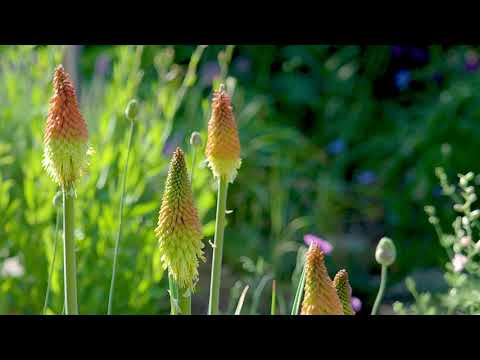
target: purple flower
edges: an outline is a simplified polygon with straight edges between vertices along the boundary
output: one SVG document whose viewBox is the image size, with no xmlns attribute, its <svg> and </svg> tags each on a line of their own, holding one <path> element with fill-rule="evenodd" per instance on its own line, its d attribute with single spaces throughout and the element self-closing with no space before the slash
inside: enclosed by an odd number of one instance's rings
<svg viewBox="0 0 480 360">
<path fill-rule="evenodd" d="M 410 50 L 410 55 L 413 61 L 414 60 L 415 62 L 422 63 L 428 61 L 428 57 L 429 55 L 427 51 L 424 49 L 415 47 Z"/>
<path fill-rule="evenodd" d="M 404 51 L 402 46 L 397 45 L 393 45 L 391 49 L 391 52 L 394 57 L 400 57 Z"/>
<path fill-rule="evenodd" d="M 476 52 L 474 51 L 468 51 L 465 57 L 465 69 L 470 72 L 473 72 L 477 70 L 479 66 L 480 62 L 479 63 L 479 58 Z"/>
<path fill-rule="evenodd" d="M 362 171 L 361 173 L 357 175 L 357 180 L 360 184 L 365 185 L 369 185 L 373 184 L 376 180 L 376 176 L 374 172 L 369 170 L 365 170 L 367 171 Z"/>
<path fill-rule="evenodd" d="M 356 313 L 360 311 L 362 307 L 362 303 L 360 299 L 356 297 L 351 297 L 351 305 L 353 309 Z"/>
<path fill-rule="evenodd" d="M 403 70 L 398 71 L 396 75 L 395 76 L 395 84 L 397 88 L 401 91 L 407 89 L 411 81 L 411 75 L 410 71 L 402 69 Z"/>
<path fill-rule="evenodd" d="M 248 58 L 241 56 L 234 60 L 234 67 L 238 72 L 242 73 L 246 73 L 250 71 L 251 67 L 251 62 Z"/>
<path fill-rule="evenodd" d="M 333 249 L 333 245 L 327 241 L 320 238 L 312 234 L 308 234 L 304 235 L 304 240 L 305 244 L 309 246 L 313 243 L 314 244 L 321 249 L 323 253 L 327 255 L 331 253 Z"/>
<path fill-rule="evenodd" d="M 336 155 L 344 151 L 345 147 L 345 143 L 344 140 L 340 139 L 337 139 L 327 145 L 327 152 L 331 154 L 332 155 Z"/>
<path fill-rule="evenodd" d="M 178 134 L 174 135 L 176 136 L 171 137 L 168 139 L 166 141 L 163 148 L 162 153 L 165 157 L 169 157 L 171 156 L 173 152 L 179 144 L 181 140 L 181 136 Z"/>
<path fill-rule="evenodd" d="M 208 86 L 212 84 L 213 80 L 220 75 L 220 68 L 219 64 L 215 61 L 210 61 L 205 64 L 202 68 L 200 72 L 201 74 L 201 82 L 204 86 Z"/>
<path fill-rule="evenodd" d="M 101 54 L 101 55 L 97 57 L 95 64 L 95 72 L 96 76 L 100 77 L 104 77 L 108 71 L 110 66 L 110 58 L 109 56 L 105 54 Z"/>
</svg>

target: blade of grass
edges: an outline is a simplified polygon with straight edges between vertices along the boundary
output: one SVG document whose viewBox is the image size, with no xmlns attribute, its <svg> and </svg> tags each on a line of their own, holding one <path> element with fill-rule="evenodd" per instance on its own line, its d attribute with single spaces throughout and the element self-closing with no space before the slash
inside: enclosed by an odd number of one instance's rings
<svg viewBox="0 0 480 360">
<path fill-rule="evenodd" d="M 235 315 L 240 315 L 244 302 L 246 296 L 247 290 L 248 292 L 249 287 L 250 286 L 246 285 L 240 297 L 235 311 Z"/>
<path fill-rule="evenodd" d="M 305 282 L 305 264 L 304 264 L 302 272 L 296 292 L 292 308 L 291 315 L 298 315 L 300 307 L 301 301 L 303 295 L 303 291 Z"/>
<path fill-rule="evenodd" d="M 59 209 L 57 209 L 56 221 L 54 237 L 53 252 L 52 262 L 50 267 L 47 286 L 45 300 L 43 309 L 42 313 L 46 316 L 46 310 L 47 310 L 50 291 L 52 275 L 53 274 L 56 257 L 57 251 L 59 223 L 60 223 L 61 213 Z"/>
<path fill-rule="evenodd" d="M 275 315 L 276 313 L 276 283 L 275 278 L 272 283 L 272 290 L 271 307 L 271 315 Z"/>
</svg>

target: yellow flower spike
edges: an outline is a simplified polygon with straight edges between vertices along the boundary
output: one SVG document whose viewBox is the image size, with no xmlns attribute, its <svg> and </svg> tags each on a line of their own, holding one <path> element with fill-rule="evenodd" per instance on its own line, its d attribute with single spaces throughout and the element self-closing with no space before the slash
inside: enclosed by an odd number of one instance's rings
<svg viewBox="0 0 480 360">
<path fill-rule="evenodd" d="M 241 165 L 240 150 L 240 143 L 236 124 L 229 95 L 226 92 L 223 83 L 217 92 L 214 93 L 212 103 L 212 114 L 208 124 L 208 130 L 207 143 L 205 153 L 208 163 L 215 177 L 225 177 L 231 183 L 233 182 Z"/>
<path fill-rule="evenodd" d="M 54 93 L 51 99 L 48 114 L 44 138 L 45 147 L 44 152 L 43 166 L 52 179 L 61 186 L 66 189 L 70 188 L 85 172 L 88 165 L 88 156 L 90 152 L 87 142 L 88 140 L 88 132 L 87 125 L 79 110 L 74 87 L 69 76 L 65 71 L 62 65 L 59 65 L 55 71 L 53 82 Z"/>
<path fill-rule="evenodd" d="M 347 315 L 355 315 L 354 311 L 351 304 L 351 294 L 352 290 L 348 278 L 348 272 L 343 269 L 338 271 L 335 277 L 333 282 L 338 296 L 342 305 L 344 314 Z"/>
<path fill-rule="evenodd" d="M 328 274 L 324 261 L 324 254 L 317 245 L 312 245 L 308 251 L 306 260 L 305 289 L 304 299 L 302 304 L 301 315 L 343 315 L 342 306 L 338 297 L 334 286 Z"/>
<path fill-rule="evenodd" d="M 188 176 L 183 151 L 178 147 L 173 155 L 169 168 L 158 221 L 158 227 L 154 230 L 159 240 L 159 246 L 160 256 L 163 267 L 167 269 L 181 288 L 192 291 L 198 278 L 198 259 L 205 261 L 203 254 L 203 236 L 197 211 L 194 205 L 190 182 Z"/>
</svg>

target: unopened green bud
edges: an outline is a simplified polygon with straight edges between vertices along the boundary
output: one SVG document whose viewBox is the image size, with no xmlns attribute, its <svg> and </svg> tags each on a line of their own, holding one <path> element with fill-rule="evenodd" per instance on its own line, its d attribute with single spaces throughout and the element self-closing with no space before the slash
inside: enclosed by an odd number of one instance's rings
<svg viewBox="0 0 480 360">
<path fill-rule="evenodd" d="M 435 208 L 433 206 L 429 205 L 428 205 L 424 207 L 424 210 L 428 215 L 432 215 L 431 216 L 435 214 Z"/>
<path fill-rule="evenodd" d="M 194 131 L 191 135 L 190 140 L 190 145 L 194 147 L 201 147 L 202 143 L 202 141 L 201 136 L 199 132 Z"/>
<path fill-rule="evenodd" d="M 376 261 L 380 264 L 384 266 L 389 266 L 395 262 L 396 256 L 396 249 L 394 244 L 392 240 L 387 237 L 383 237 L 379 242 L 376 249 L 375 255 Z"/>
<path fill-rule="evenodd" d="M 128 104 L 126 109 L 125 111 L 126 118 L 132 121 L 135 120 L 136 117 L 138 113 L 138 102 L 134 99 L 132 99 Z"/>
</svg>

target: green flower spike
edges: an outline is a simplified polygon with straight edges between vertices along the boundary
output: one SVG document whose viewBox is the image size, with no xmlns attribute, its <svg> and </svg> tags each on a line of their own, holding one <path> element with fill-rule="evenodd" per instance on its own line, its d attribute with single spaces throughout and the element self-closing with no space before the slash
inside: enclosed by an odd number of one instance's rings
<svg viewBox="0 0 480 360">
<path fill-rule="evenodd" d="M 348 274 L 346 270 L 339 270 L 334 279 L 334 285 L 338 296 L 342 305 L 343 311 L 345 315 L 356 315 L 351 305 L 351 294 L 352 290 L 348 278 Z"/>
<path fill-rule="evenodd" d="M 158 221 L 158 227 L 154 230 L 159 240 L 160 254 L 161 261 L 165 269 L 168 269 L 172 277 L 183 289 L 193 291 L 198 278 L 199 259 L 205 261 L 203 254 L 203 236 L 197 211 L 194 205 L 190 182 L 188 176 L 183 151 L 177 147 L 170 163 L 167 179 Z"/>
</svg>

